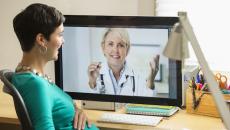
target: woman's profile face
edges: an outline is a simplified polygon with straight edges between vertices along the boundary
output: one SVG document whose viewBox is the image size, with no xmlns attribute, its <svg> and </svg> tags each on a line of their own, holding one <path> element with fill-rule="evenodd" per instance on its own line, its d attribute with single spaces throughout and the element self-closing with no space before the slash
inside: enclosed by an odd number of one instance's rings
<svg viewBox="0 0 230 130">
<path fill-rule="evenodd" d="M 126 56 L 127 56 L 127 44 L 123 41 L 121 36 L 120 33 L 113 31 L 109 33 L 108 34 L 105 38 L 105 41 L 103 45 L 102 46 L 103 51 L 109 65 L 112 66 L 116 67 L 117 66 L 119 67 L 124 64 Z"/>
<path fill-rule="evenodd" d="M 47 59 L 50 60 L 57 60 L 58 58 L 58 51 L 60 47 L 61 47 L 64 42 L 63 34 L 64 30 L 63 24 L 62 24 L 56 28 L 54 32 L 50 35 L 50 38 L 48 42 L 47 43 Z"/>
</svg>

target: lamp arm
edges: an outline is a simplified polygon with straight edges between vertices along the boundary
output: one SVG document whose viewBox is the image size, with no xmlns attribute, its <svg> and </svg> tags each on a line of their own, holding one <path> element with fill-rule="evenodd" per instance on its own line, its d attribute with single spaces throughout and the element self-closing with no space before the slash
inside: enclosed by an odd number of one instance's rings
<svg viewBox="0 0 230 130">
<path fill-rule="evenodd" d="M 194 33 L 191 25 L 186 15 L 186 14 L 181 13 L 181 15 L 179 12 L 179 16 L 180 22 L 187 38 L 188 38 L 194 51 L 200 65 L 208 84 L 209 88 L 211 91 L 214 97 L 214 100 L 216 104 L 220 114 L 222 118 L 227 129 L 230 130 L 230 112 L 229 108 L 228 108 L 222 93 L 221 92 L 215 79 L 214 80 L 214 76 L 210 69 L 204 56 Z"/>
</svg>

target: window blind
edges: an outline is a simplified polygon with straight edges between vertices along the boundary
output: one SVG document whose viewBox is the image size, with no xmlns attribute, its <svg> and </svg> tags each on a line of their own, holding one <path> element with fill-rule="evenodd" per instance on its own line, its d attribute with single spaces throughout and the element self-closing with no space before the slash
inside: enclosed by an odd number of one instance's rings
<svg viewBox="0 0 230 130">
<path fill-rule="evenodd" d="M 230 71 L 230 59 L 229 61 L 230 43 L 229 37 L 230 31 L 230 17 L 229 19 L 230 5 L 228 0 L 189 0 L 156 0 L 156 8 L 155 6 L 157 16 L 177 16 L 177 11 L 186 11 L 189 19 L 200 45 L 203 52 L 207 61 L 208 61 L 209 65 L 212 70 L 225 71 Z M 197 64 L 197 60 L 195 55 L 190 45 L 189 44 L 190 58 L 185 61 L 185 64 Z"/>
</svg>

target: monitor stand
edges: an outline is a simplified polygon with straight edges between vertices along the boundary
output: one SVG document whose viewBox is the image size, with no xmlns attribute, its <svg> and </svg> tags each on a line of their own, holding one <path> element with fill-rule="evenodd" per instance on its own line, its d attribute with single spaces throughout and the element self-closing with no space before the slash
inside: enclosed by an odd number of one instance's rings
<svg viewBox="0 0 230 130">
<path fill-rule="evenodd" d="M 82 108 L 84 109 L 88 109 L 101 110 L 106 110 L 115 111 L 119 109 L 123 106 L 124 106 L 124 103 L 108 102 L 94 101 L 82 100 L 81 103 Z"/>
<path fill-rule="evenodd" d="M 115 109 L 115 102 L 106 102 L 94 101 L 90 101 L 82 100 L 81 103 L 83 109 L 89 109 L 104 110 L 109 110 L 114 111 Z"/>
</svg>

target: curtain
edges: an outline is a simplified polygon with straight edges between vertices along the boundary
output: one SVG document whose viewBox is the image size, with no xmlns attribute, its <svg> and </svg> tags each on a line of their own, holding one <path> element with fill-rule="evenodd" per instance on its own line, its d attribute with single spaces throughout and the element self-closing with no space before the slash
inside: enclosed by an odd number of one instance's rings
<svg viewBox="0 0 230 130">
<path fill-rule="evenodd" d="M 227 0 L 170 0 L 156 0 L 156 5 L 155 9 L 157 16 L 177 16 L 177 11 L 186 11 L 189 19 L 200 45 L 205 57 L 209 64 L 212 70 L 226 71 L 230 71 L 230 61 L 228 57 L 228 53 L 230 49 L 229 30 L 230 32 L 230 16 L 228 12 L 230 12 L 230 2 Z M 198 64 L 194 53 L 190 45 L 189 46 L 190 54 L 190 58 L 185 61 L 186 64 Z"/>
</svg>

